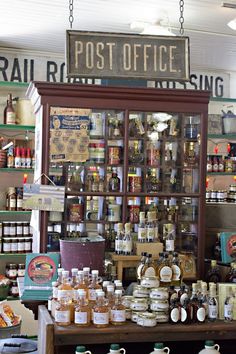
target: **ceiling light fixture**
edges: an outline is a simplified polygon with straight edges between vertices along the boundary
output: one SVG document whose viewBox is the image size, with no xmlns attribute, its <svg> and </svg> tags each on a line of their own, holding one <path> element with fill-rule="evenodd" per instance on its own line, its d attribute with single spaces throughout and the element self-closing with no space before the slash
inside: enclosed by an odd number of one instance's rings
<svg viewBox="0 0 236 354">
<path fill-rule="evenodd" d="M 236 30 L 236 18 L 232 20 L 227 24 L 231 29 Z"/>
</svg>

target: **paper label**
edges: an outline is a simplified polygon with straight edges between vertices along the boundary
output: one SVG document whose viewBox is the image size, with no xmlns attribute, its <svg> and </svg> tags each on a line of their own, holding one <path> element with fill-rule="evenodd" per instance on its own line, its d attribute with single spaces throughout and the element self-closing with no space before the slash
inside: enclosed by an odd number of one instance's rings
<svg viewBox="0 0 236 354">
<path fill-rule="evenodd" d="M 71 323 L 70 322 L 70 312 L 69 310 L 65 311 L 55 310 L 55 322 Z"/>
<path fill-rule="evenodd" d="M 126 315 L 125 310 L 111 310 L 111 321 L 116 322 L 125 322 L 126 318 Z"/>
<path fill-rule="evenodd" d="M 105 324 L 109 324 L 109 312 L 103 313 L 93 312 L 93 323 L 96 324 L 101 325 Z"/>
<path fill-rule="evenodd" d="M 88 320 L 87 312 L 75 312 L 74 315 L 74 320 L 75 324 L 87 324 Z"/>
</svg>

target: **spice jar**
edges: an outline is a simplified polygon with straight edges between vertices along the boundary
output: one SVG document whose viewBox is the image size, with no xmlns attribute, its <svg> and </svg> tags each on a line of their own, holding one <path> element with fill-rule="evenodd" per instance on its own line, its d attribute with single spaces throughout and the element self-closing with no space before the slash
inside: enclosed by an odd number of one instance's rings
<svg viewBox="0 0 236 354">
<path fill-rule="evenodd" d="M 6 275 L 9 279 L 14 280 L 17 278 L 17 264 L 11 263 L 7 263 L 6 266 Z"/>
<path fill-rule="evenodd" d="M 25 275 L 25 264 L 21 263 L 23 264 L 19 264 L 18 267 L 17 276 L 20 277 L 24 277 Z"/>
</svg>

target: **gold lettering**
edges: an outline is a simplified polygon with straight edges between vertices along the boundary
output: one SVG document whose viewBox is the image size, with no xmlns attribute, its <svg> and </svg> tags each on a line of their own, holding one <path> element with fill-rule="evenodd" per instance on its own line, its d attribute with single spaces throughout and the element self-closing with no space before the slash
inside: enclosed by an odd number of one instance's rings
<svg viewBox="0 0 236 354">
<path fill-rule="evenodd" d="M 137 58 L 139 58 L 139 54 L 137 53 L 137 49 L 140 48 L 141 48 L 141 44 L 134 44 L 134 71 L 137 71 Z"/>
<path fill-rule="evenodd" d="M 98 57 L 99 58 L 101 59 L 97 61 L 97 68 L 100 69 L 104 69 L 104 56 L 100 53 L 101 52 L 99 51 L 104 49 L 104 44 L 102 42 L 98 42 L 96 48 L 96 53 Z"/>
<path fill-rule="evenodd" d="M 144 47 L 143 57 L 144 55 L 143 59 L 144 69 L 144 71 L 147 71 L 147 60 L 149 57 L 149 55 L 147 53 L 147 49 L 152 47 L 150 46 L 152 45 L 149 45 L 145 44 Z"/>
<path fill-rule="evenodd" d="M 109 42 L 105 44 L 108 46 L 109 50 L 109 57 L 108 55 L 109 61 L 109 69 L 112 70 L 113 68 L 113 48 L 115 45 L 115 43 L 113 42 Z"/>
<path fill-rule="evenodd" d="M 126 43 L 126 44 L 123 45 L 123 66 L 124 70 L 127 70 L 125 71 L 131 70 L 131 45 Z"/>
<path fill-rule="evenodd" d="M 86 45 L 86 67 L 89 69 L 93 69 L 94 65 L 94 44 L 91 42 L 87 42 Z"/>
<path fill-rule="evenodd" d="M 176 48 L 176 46 L 170 46 L 170 72 L 176 72 L 177 70 L 173 68 L 174 55 L 173 52 Z"/>
<path fill-rule="evenodd" d="M 78 68 L 79 64 L 79 55 L 82 54 L 83 50 L 83 43 L 80 41 L 75 41 L 75 67 Z"/>
<path fill-rule="evenodd" d="M 163 62 L 164 60 L 163 56 L 165 52 L 166 54 L 167 50 L 166 46 L 162 45 L 162 47 L 161 45 L 159 49 L 160 55 L 160 71 L 166 71 L 167 69 L 167 64 Z"/>
</svg>

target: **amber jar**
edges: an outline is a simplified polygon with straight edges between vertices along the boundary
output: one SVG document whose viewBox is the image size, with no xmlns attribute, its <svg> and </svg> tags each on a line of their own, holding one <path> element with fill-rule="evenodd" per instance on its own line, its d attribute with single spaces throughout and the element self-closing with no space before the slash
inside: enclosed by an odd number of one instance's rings
<svg viewBox="0 0 236 354">
<path fill-rule="evenodd" d="M 17 264 L 12 263 L 8 263 L 7 265 L 6 263 L 6 275 L 9 279 L 14 280 L 17 278 Z"/>
<path fill-rule="evenodd" d="M 19 277 L 23 277 L 25 274 L 25 264 L 21 263 L 23 264 L 18 264 L 18 269 L 17 276 Z"/>
</svg>

